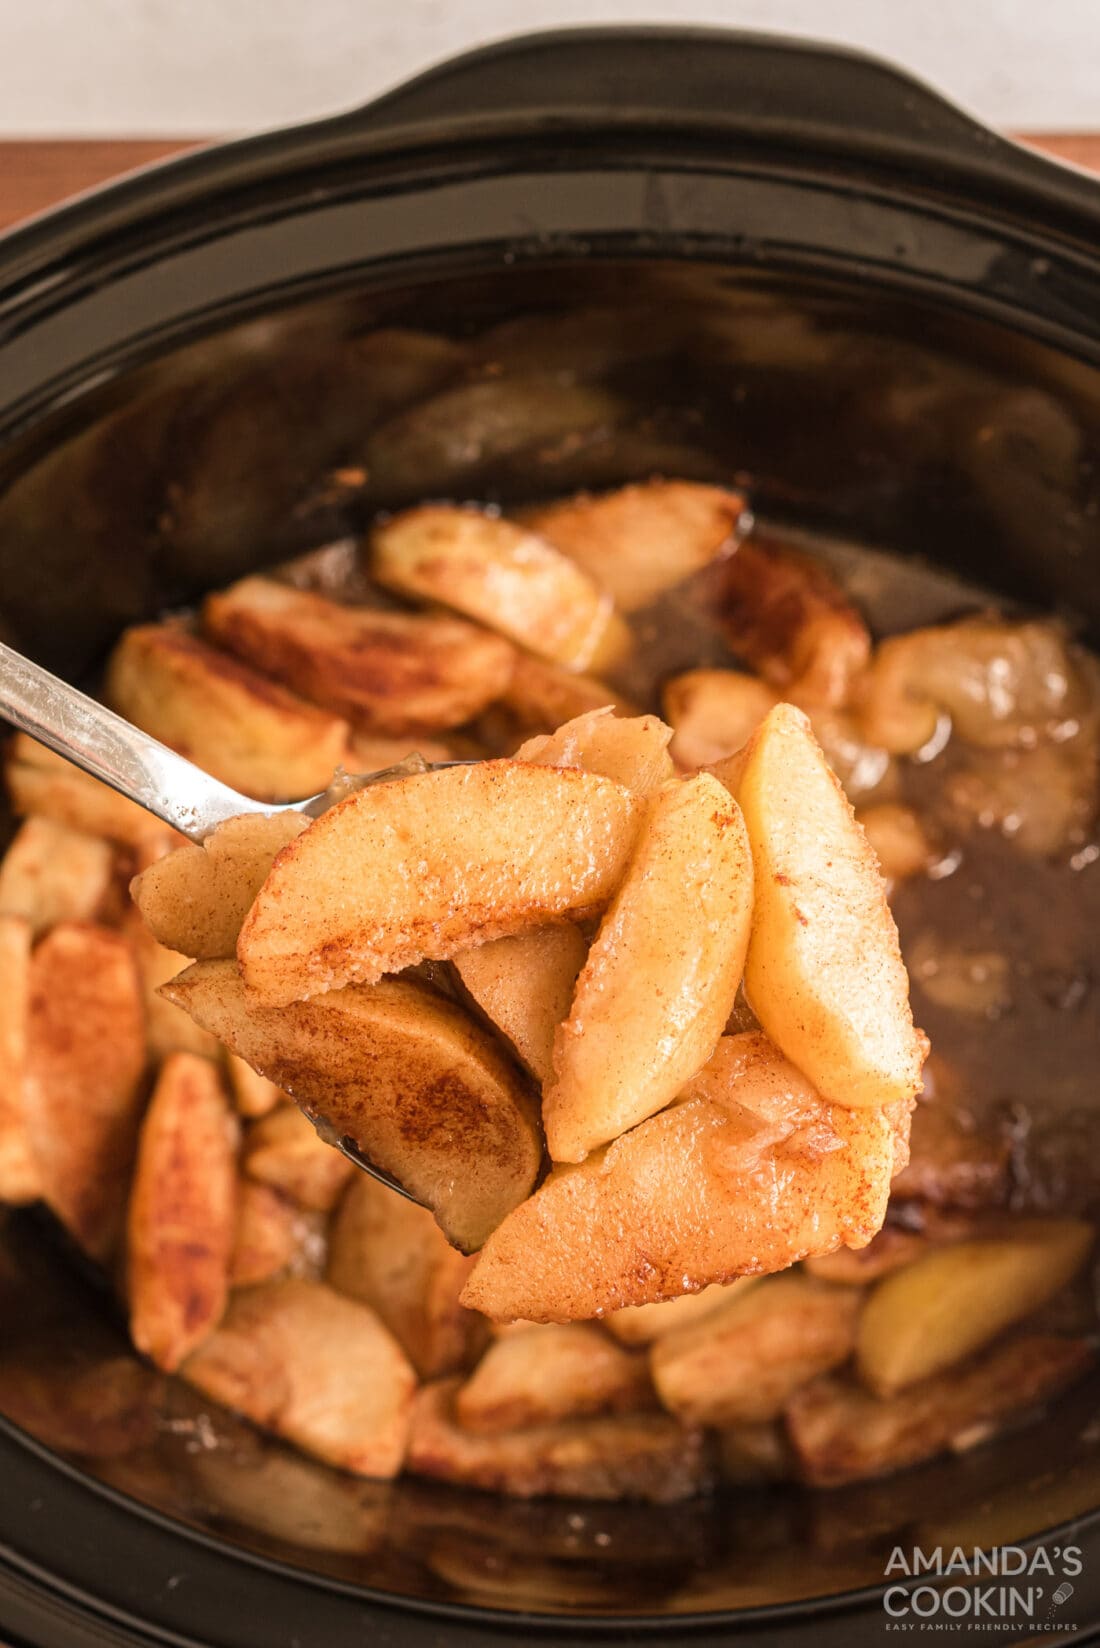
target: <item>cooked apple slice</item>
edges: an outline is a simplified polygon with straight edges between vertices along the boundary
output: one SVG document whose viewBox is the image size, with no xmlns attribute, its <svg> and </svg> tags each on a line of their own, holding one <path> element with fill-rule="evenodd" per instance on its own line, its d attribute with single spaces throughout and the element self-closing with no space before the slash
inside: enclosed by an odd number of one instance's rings
<svg viewBox="0 0 1100 1648">
<path fill-rule="evenodd" d="M 759 1032 L 723 1037 L 711 1059 L 675 1104 L 629 1131 L 580 1165 L 563 1165 L 489 1237 L 462 1294 L 463 1302 L 496 1320 L 570 1321 L 671 1298 L 743 1275 L 779 1270 L 808 1255 L 867 1243 L 883 1222 L 892 1174 L 903 1157 L 910 1105 L 856 1110 L 827 1104 Z"/>
<path fill-rule="evenodd" d="M 742 1290 L 754 1286 L 760 1278 L 745 1276 L 730 1284 L 714 1283 L 697 1292 L 651 1304 L 627 1307 L 610 1313 L 606 1318 L 606 1325 L 619 1341 L 630 1346 L 650 1345 L 672 1332 L 698 1324 L 730 1299 L 733 1289 Z"/>
<path fill-rule="evenodd" d="M 513 1046 L 522 1063 L 542 1084 L 553 1078 L 552 1056 L 555 1031 L 569 1014 L 576 982 L 587 955 L 587 944 L 578 927 L 569 923 L 492 941 L 464 951 L 455 957 L 454 966 L 464 989 L 487 1018 Z"/>
<path fill-rule="evenodd" d="M 595 1324 L 577 1323 L 561 1325 L 530 1325 L 494 1340 L 455 1397 L 456 1420 L 469 1431 L 493 1434 L 599 1413 L 640 1411 L 656 1406 L 647 1360 L 624 1349 Z"/>
<path fill-rule="evenodd" d="M 237 791 L 261 800 L 290 800 L 309 796 L 324 789 L 342 761 L 349 733 L 346 721 L 306 702 L 175 624 L 136 626 L 125 633 L 108 662 L 104 693 L 109 706 Z"/>
<path fill-rule="evenodd" d="M 1032 1313 L 1061 1291 L 1082 1266 L 1096 1239 L 1093 1227 L 1082 1219 L 1042 1220 L 1017 1220 L 1004 1239 L 963 1241 L 934 1250 L 880 1282 L 873 1291 L 860 1326 L 857 1361 L 861 1377 L 878 1395 L 889 1395 L 964 1359 L 1013 1323 Z"/>
<path fill-rule="evenodd" d="M 128 1209 L 127 1274 L 131 1337 L 137 1349 L 166 1371 L 173 1372 L 216 1326 L 227 1304 L 236 1215 L 236 1158 L 239 1130 L 215 1064 L 188 1053 L 176 1053 L 163 1064 L 143 1122 Z"/>
<path fill-rule="evenodd" d="M 423 984 L 388 979 L 373 987 L 353 986 L 280 1009 L 257 1004 L 232 962 L 198 963 L 164 989 L 168 997 L 312 1113 L 324 1117 L 337 1136 L 350 1135 L 372 1163 L 390 1173 L 433 1213 L 451 1242 L 470 1251 L 531 1191 L 541 1163 L 541 1142 L 531 1100 L 518 1073 L 487 1034 L 471 1023 L 459 1009 Z"/>
<path fill-rule="evenodd" d="M 871 647 L 867 625 L 827 570 L 816 561 L 785 544 L 758 535 L 745 540 L 704 579 L 702 590 L 709 614 L 718 621 L 732 651 L 767 682 L 801 704 L 834 707 L 846 704 L 870 659 Z"/>
<path fill-rule="evenodd" d="M 220 1055 L 216 1040 L 160 995 L 160 987 L 185 969 L 191 958 L 158 943 L 136 907 L 129 906 L 121 925 L 132 946 L 142 988 L 145 1012 L 147 1041 L 151 1058 L 158 1061 L 175 1052 L 189 1052 L 216 1060 Z"/>
<path fill-rule="evenodd" d="M 28 1122 L 27 1049 L 31 945 L 31 924 L 20 916 L 0 915 L 0 1098 L 0 1202 L 19 1204 L 35 1200 L 40 1192 L 40 1174 L 32 1149 Z"/>
<path fill-rule="evenodd" d="M 927 1043 L 913 1025 L 908 996 L 908 981 L 877 861 L 817 743 L 805 715 L 785 703 L 770 712 L 744 751 L 716 770 L 741 802 L 755 870 L 755 897 L 744 985 L 752 1009 L 772 1040 L 829 1102 L 857 1108 L 910 1100 L 918 1090 Z"/>
<path fill-rule="evenodd" d="M 331 1144 L 325 1142 L 310 1121 L 294 1104 L 278 1106 L 265 1116 L 252 1122 L 246 1131 L 242 1159 L 243 1169 L 249 1177 L 278 1190 L 303 1207 L 330 1213 L 356 1169 L 352 1163 Z"/>
<path fill-rule="evenodd" d="M 282 1103 L 289 1102 L 289 1097 L 271 1081 L 255 1072 L 245 1061 L 235 1054 L 227 1054 L 226 1063 L 230 1086 L 238 1111 L 242 1116 L 253 1119 L 265 1116 Z"/>
<path fill-rule="evenodd" d="M 152 934 L 161 945 L 188 958 L 211 959 L 233 956 L 242 924 L 271 868 L 277 853 L 305 829 L 310 821 L 294 811 L 270 816 L 246 815 L 225 821 L 201 845 L 188 843 L 150 865 L 131 882 L 131 894 Z"/>
<path fill-rule="evenodd" d="M 457 726 L 476 715 L 503 692 L 511 676 L 513 651 L 505 641 L 475 626 L 447 616 L 398 613 L 344 605 L 323 596 L 255 575 L 207 598 L 202 611 L 206 633 L 237 656 L 314 702 L 346 716 L 358 728 L 389 735 L 414 735 Z"/>
<path fill-rule="evenodd" d="M 131 949 L 123 935 L 93 926 L 60 925 L 42 940 L 31 958 L 27 1074 L 27 1116 L 32 1150 L 41 1172 L 41 1195 L 80 1245 L 94 1259 L 103 1262 L 112 1257 L 124 1223 L 126 1196 L 140 1128 L 146 1048 L 141 991 Z"/>
<path fill-rule="evenodd" d="M 301 1206 L 270 1186 L 242 1175 L 238 1177 L 236 1200 L 237 1211 L 229 1276 L 233 1288 L 260 1284 L 289 1274 L 309 1279 L 320 1279 L 326 1256 L 325 1217 Z"/>
<path fill-rule="evenodd" d="M 621 878 L 636 834 L 641 803 L 618 784 L 579 771 L 494 760 L 363 788 L 323 814 L 303 835 L 280 854 L 241 929 L 237 952 L 244 979 L 257 999 L 275 1006 L 353 982 L 371 982 L 425 959 L 446 960 L 468 946 L 568 917 L 589 916 L 603 908 Z"/>
<path fill-rule="evenodd" d="M 516 733 L 553 732 L 564 722 L 610 706 L 621 717 L 636 717 L 641 711 L 615 689 L 597 678 L 571 672 L 548 661 L 520 651 L 516 657 L 511 680 L 500 701 Z"/>
<path fill-rule="evenodd" d="M 859 1289 L 826 1284 L 798 1274 L 770 1278 L 745 1292 L 736 1288 L 730 1298 L 700 1323 L 664 1335 L 652 1349 L 650 1360 L 654 1381 L 663 1406 L 684 1420 L 712 1427 L 776 1419 L 794 1390 L 809 1380 L 849 1360 L 855 1344 L 859 1310 L 864 1296 Z"/>
<path fill-rule="evenodd" d="M 721 760 L 743 746 L 778 699 L 775 690 L 756 677 L 730 669 L 695 669 L 670 678 L 661 690 L 664 713 L 675 730 L 670 754 L 683 768 L 694 769 Z"/>
<path fill-rule="evenodd" d="M 20 733 L 10 740 L 5 757 L 5 779 L 15 815 L 43 816 L 82 833 L 142 849 L 162 841 L 182 841 L 157 818 L 24 733 Z"/>
<path fill-rule="evenodd" d="M 37 937 L 60 922 L 91 921 L 101 912 L 114 881 L 114 855 L 107 841 L 83 834 L 44 816 L 31 816 L 21 825 L 0 864 L 0 914 L 28 918 Z"/>
<path fill-rule="evenodd" d="M 648 797 L 676 774 L 668 749 L 673 730 L 654 715 L 622 716 L 607 707 L 568 720 L 551 734 L 531 737 L 516 752 L 516 760 L 560 767 L 575 767 L 613 780 L 640 795 Z"/>
<path fill-rule="evenodd" d="M 802 1479 L 817 1486 L 829 1487 L 893 1473 L 950 1448 L 957 1451 L 989 1438 L 1006 1421 L 1023 1414 L 1076 1379 L 1095 1361 L 1095 1349 L 1084 1339 L 1029 1335 L 1002 1342 L 971 1362 L 881 1400 L 867 1393 L 855 1381 L 832 1375 L 813 1381 L 794 1394 L 786 1410 L 786 1423 Z"/>
<path fill-rule="evenodd" d="M 710 1058 L 734 1005 L 748 945 L 753 893 L 752 862 L 740 810 L 714 777 L 703 774 L 668 785 L 653 799 L 634 855 L 580 973 L 570 1015 L 554 1035 L 554 1080 L 544 1093 L 543 1120 L 551 1159 L 575 1162 L 666 1106 Z"/>
<path fill-rule="evenodd" d="M 371 1310 L 313 1281 L 290 1279 L 235 1292 L 221 1325 L 181 1367 L 181 1375 L 213 1401 L 222 1403 L 330 1464 L 361 1475 L 389 1478 L 400 1470 L 406 1447 L 416 1375 L 397 1344 Z"/>
<path fill-rule="evenodd" d="M 654 480 L 597 497 L 585 495 L 523 513 L 524 522 L 562 551 L 610 591 L 621 611 L 631 612 L 646 605 L 733 547 L 745 499 L 723 488 L 694 482 Z"/>
<path fill-rule="evenodd" d="M 867 1246 L 858 1250 L 841 1249 L 833 1254 L 807 1259 L 804 1267 L 807 1273 L 817 1279 L 837 1284 L 866 1286 L 898 1270 L 905 1268 L 928 1251 L 931 1238 L 927 1235 L 892 1225 L 885 1225 Z"/>
<path fill-rule="evenodd" d="M 1089 711 L 1094 688 L 1061 627 L 1047 620 L 1014 621 L 976 614 L 951 624 L 917 629 L 885 640 L 879 645 L 861 697 L 865 737 L 896 755 L 914 753 L 933 738 L 941 715 L 949 715 L 955 730 L 965 741 L 983 748 L 1031 747 L 1051 731 Z"/>
<path fill-rule="evenodd" d="M 357 1173 L 345 1192 L 331 1225 L 326 1282 L 337 1290 L 370 1306 L 397 1339 L 422 1378 L 430 1378 L 455 1371 L 471 1363 L 487 1332 L 483 1319 L 459 1305 L 459 1295 L 472 1261 L 451 1247 L 430 1213 L 397 1192 L 362 1174 Z"/>
<path fill-rule="evenodd" d="M 577 671 L 610 667 L 629 651 L 630 636 L 609 595 L 571 560 L 536 533 L 476 509 L 442 505 L 424 505 L 395 516 L 375 528 L 371 540 L 371 570 L 379 583 L 413 599 L 436 601 L 474 619 L 534 652 Z"/>
<path fill-rule="evenodd" d="M 526 1498 L 549 1496 L 603 1500 L 637 1500 L 668 1504 L 692 1497 L 710 1485 L 711 1469 L 703 1433 L 660 1413 L 601 1416 L 561 1421 L 497 1435 L 480 1435 L 464 1429 L 455 1417 L 454 1404 L 460 1380 L 445 1380 L 427 1385 L 419 1392 L 414 1409 L 406 1467 L 412 1474 Z"/>
</svg>

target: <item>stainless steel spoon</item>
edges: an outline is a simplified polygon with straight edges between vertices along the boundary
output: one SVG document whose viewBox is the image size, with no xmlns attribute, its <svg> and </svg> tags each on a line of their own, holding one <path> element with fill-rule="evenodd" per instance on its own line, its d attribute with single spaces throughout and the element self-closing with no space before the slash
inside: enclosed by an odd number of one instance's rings
<svg viewBox="0 0 1100 1648">
<path fill-rule="evenodd" d="M 220 824 L 235 816 L 296 811 L 314 818 L 352 791 L 418 771 L 432 771 L 469 762 L 428 763 L 419 757 L 376 773 L 338 776 L 328 789 L 306 799 L 280 805 L 257 801 L 236 792 L 104 706 L 0 642 L 0 716 L 192 840 L 200 843 Z M 323 1117 L 309 1116 L 324 1138 L 368 1174 L 414 1201 L 409 1192 L 392 1176 L 368 1162 L 351 1136 L 338 1136 Z"/>
<path fill-rule="evenodd" d="M 0 716 L 134 802 L 194 842 L 201 842 L 226 819 L 244 814 L 272 815 L 293 810 L 314 818 L 351 791 L 416 771 L 431 771 L 468 762 L 429 763 L 417 757 L 410 763 L 368 774 L 340 775 L 328 789 L 304 799 L 282 804 L 258 801 L 234 791 L 103 705 L 0 642 Z"/>
</svg>

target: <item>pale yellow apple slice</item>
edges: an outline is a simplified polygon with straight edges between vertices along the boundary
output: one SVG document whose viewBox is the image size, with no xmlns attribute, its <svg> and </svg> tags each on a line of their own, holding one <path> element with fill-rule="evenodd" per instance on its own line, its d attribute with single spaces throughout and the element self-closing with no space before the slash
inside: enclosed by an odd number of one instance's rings
<svg viewBox="0 0 1100 1648">
<path fill-rule="evenodd" d="M 1093 1226 L 1081 1219 L 1018 1220 L 1002 1239 L 963 1241 L 929 1252 L 908 1266 L 883 1279 L 873 1291 L 860 1325 L 856 1362 L 864 1382 L 879 1395 L 888 1395 L 937 1373 L 972 1354 L 1012 1324 L 1036 1310 L 1061 1291 L 1082 1266 L 1096 1240 Z"/>
<path fill-rule="evenodd" d="M 664 787 L 651 803 L 635 853 L 580 974 L 569 1018 L 557 1029 L 554 1047 L 555 1080 L 544 1093 L 543 1119 L 552 1160 L 577 1161 L 666 1106 L 709 1059 L 732 1010 L 744 964 L 752 909 L 752 862 L 741 812 L 719 782 L 706 773 Z"/>
<path fill-rule="evenodd" d="M 908 996 L 908 981 L 877 861 L 802 712 L 782 703 L 769 713 L 744 751 L 718 769 L 741 804 L 750 841 L 755 874 L 754 911 L 744 976 L 748 999 L 766 1033 L 827 1100 L 844 1106 L 876 1106 L 911 1099 L 918 1090 L 927 1043 L 913 1025 Z"/>
<path fill-rule="evenodd" d="M 525 512 L 525 523 L 559 548 L 611 591 L 622 611 L 629 612 L 642 607 L 734 547 L 745 500 L 737 494 L 717 486 L 674 480 L 654 480 L 598 496 L 582 495 Z"/>
<path fill-rule="evenodd" d="M 654 715 L 627 716 L 615 713 L 609 705 L 568 720 L 551 733 L 530 738 L 517 750 L 515 759 L 559 767 L 575 767 L 611 779 L 642 796 L 649 796 L 676 775 L 668 748 L 673 730 Z"/>
<path fill-rule="evenodd" d="M 446 960 L 470 945 L 569 917 L 589 916 L 603 909 L 620 881 L 635 839 L 642 802 L 611 780 L 576 771 L 505 761 L 491 761 L 411 777 L 366 788 L 326 812 L 278 856 L 241 930 L 237 951 L 242 973 L 256 999 L 275 1006 L 337 988 L 349 982 L 371 982 L 423 959 Z"/>
<path fill-rule="evenodd" d="M 376 986 L 355 986 L 276 1009 L 255 1002 L 231 961 L 197 963 L 163 989 L 165 995 L 314 1115 L 323 1118 L 336 1137 L 351 1136 L 372 1163 L 390 1173 L 433 1212 L 449 1240 L 466 1251 L 477 1247 L 504 1216 L 530 1193 L 541 1165 L 541 1143 L 533 1105 L 520 1075 L 491 1038 L 451 1003 L 418 981 L 386 980 Z M 268 1128 L 284 1113 L 277 1110 L 255 1127 Z"/>
<path fill-rule="evenodd" d="M 759 1031 L 722 1038 L 714 1055 L 677 1102 L 577 1165 L 562 1165 L 488 1238 L 462 1294 L 463 1303 L 497 1320 L 569 1321 L 681 1295 L 744 1275 L 775 1271 L 810 1255 L 866 1244 L 883 1223 L 892 1174 L 905 1164 L 910 1103 L 860 1111 L 827 1104 Z"/>
<path fill-rule="evenodd" d="M 630 633 L 615 611 L 611 596 L 566 556 L 533 531 L 475 509 L 443 505 L 424 505 L 397 515 L 373 530 L 371 570 L 379 583 L 415 599 L 435 601 L 475 619 L 542 656 L 576 670 L 609 667 L 629 649 Z"/>
<path fill-rule="evenodd" d="M 495 940 L 472 948 L 455 957 L 454 966 L 462 985 L 475 1004 L 513 1046 L 522 1063 L 543 1083 L 553 1078 L 553 1045 L 556 1029 L 569 1013 L 576 981 L 587 954 L 587 942 L 576 925 L 569 923 Z"/>
</svg>

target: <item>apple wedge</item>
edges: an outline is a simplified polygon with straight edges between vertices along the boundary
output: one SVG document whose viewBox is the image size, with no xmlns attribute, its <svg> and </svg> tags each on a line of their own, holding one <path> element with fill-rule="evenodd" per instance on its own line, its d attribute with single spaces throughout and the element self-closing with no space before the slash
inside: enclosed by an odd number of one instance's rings
<svg viewBox="0 0 1100 1648">
<path fill-rule="evenodd" d="M 326 1249 L 324 1216 L 302 1207 L 267 1184 L 239 1175 L 236 1194 L 237 1211 L 229 1277 L 232 1288 L 255 1285 L 288 1275 L 317 1279 L 324 1266 Z"/>
<path fill-rule="evenodd" d="M 448 959 L 475 942 L 504 937 L 528 927 L 596 914 L 605 906 L 623 874 L 637 831 L 642 803 L 617 783 L 577 771 L 497 760 L 413 776 L 360 790 L 326 812 L 280 854 L 241 929 L 237 950 L 243 978 L 257 1001 L 276 1006 L 356 982 L 369 983 L 420 961 Z"/>
<path fill-rule="evenodd" d="M 127 631 L 111 656 L 106 670 L 104 695 L 108 704 L 143 730 L 167 744 L 234 789 L 261 800 L 289 800 L 309 796 L 324 789 L 343 760 L 349 728 L 343 719 L 304 701 L 176 624 L 138 626 Z"/>
<path fill-rule="evenodd" d="M 227 1302 L 236 1217 L 238 1124 L 216 1066 L 203 1057 L 177 1052 L 164 1063 L 143 1122 L 128 1209 L 127 1240 L 127 1288 L 130 1310 L 130 1332 L 135 1347 L 165 1371 L 173 1372 L 218 1324 Z"/>
<path fill-rule="evenodd" d="M 751 846 L 755 878 L 754 910 L 745 969 L 745 993 L 764 1031 L 828 1101 L 851 1107 L 878 1106 L 910 1100 L 918 1092 L 927 1041 L 913 1026 L 906 973 L 877 861 L 802 712 L 782 703 L 769 713 L 744 751 L 714 770 L 740 802 Z"/>
<path fill-rule="evenodd" d="M 454 727 L 476 715 L 503 692 L 511 676 L 513 652 L 507 642 L 475 626 L 447 616 L 398 613 L 340 604 L 322 595 L 254 575 L 207 599 L 202 610 L 205 632 L 245 662 L 291 687 L 305 698 L 347 717 L 357 728 L 389 735 L 411 735 Z"/>
<path fill-rule="evenodd" d="M 27 920 L 18 916 L 0 915 L 0 1131 L 0 1202 L 19 1204 L 34 1201 L 40 1193 L 40 1175 L 31 1144 L 28 1113 L 27 1054 L 32 931 Z"/>
<path fill-rule="evenodd" d="M 165 988 L 165 995 L 296 1100 L 313 1116 L 322 1117 L 337 1136 L 350 1135 L 374 1164 L 395 1176 L 415 1198 L 430 1208 L 450 1241 L 463 1250 L 473 1250 L 532 1189 L 541 1163 L 541 1141 L 532 1103 L 519 1074 L 488 1035 L 470 1022 L 458 1008 L 423 984 L 389 979 L 375 986 L 353 986 L 277 1009 L 256 1003 L 232 961 L 198 963 Z M 281 1114 L 277 1111 L 258 1126 L 268 1125 Z"/>
<path fill-rule="evenodd" d="M 149 865 L 131 882 L 131 894 L 153 936 L 165 948 L 192 959 L 213 959 L 233 956 L 242 923 L 272 867 L 276 854 L 305 829 L 310 821 L 294 811 L 269 816 L 245 815 L 225 821 L 201 844 L 188 843 Z"/>
<path fill-rule="evenodd" d="M 399 1346 L 372 1311 L 316 1282 L 290 1278 L 235 1292 L 220 1327 L 182 1364 L 181 1376 L 210 1399 L 244 1414 L 256 1425 L 280 1435 L 306 1452 L 339 1468 L 366 1476 L 388 1478 L 400 1471 L 406 1447 L 416 1376 Z"/>
<path fill-rule="evenodd" d="M 825 1284 L 797 1272 L 771 1278 L 746 1292 L 736 1288 L 726 1302 L 701 1322 L 662 1336 L 649 1354 L 656 1389 L 664 1407 L 686 1422 L 717 1426 L 773 1420 L 799 1386 L 849 1360 L 854 1348 L 862 1293 L 856 1288 Z"/>
<path fill-rule="evenodd" d="M 552 732 L 568 720 L 609 706 L 622 716 L 634 717 L 641 711 L 614 688 L 595 677 L 568 671 L 562 667 L 522 651 L 518 651 L 511 680 L 501 699 L 501 705 L 517 733 Z"/>
<path fill-rule="evenodd" d="M 183 840 L 154 816 L 27 735 L 19 732 L 10 740 L 5 754 L 4 777 L 13 810 L 17 816 L 41 816 L 86 834 L 144 850 L 152 844 Z"/>
<path fill-rule="evenodd" d="M 886 1398 L 872 1397 L 853 1380 L 831 1374 L 813 1381 L 794 1394 L 786 1410 L 786 1426 L 802 1480 L 820 1487 L 831 1487 L 894 1473 L 949 1448 L 959 1451 L 983 1441 L 1080 1377 L 1095 1361 L 1095 1348 L 1088 1340 L 1037 1334 L 1002 1341 L 968 1363 Z"/>
<path fill-rule="evenodd" d="M 587 943 L 576 925 L 567 923 L 492 941 L 459 953 L 453 965 L 464 990 L 488 1020 L 511 1044 L 520 1060 L 542 1084 L 553 1078 L 553 1047 L 555 1032 L 570 1012 L 576 981 L 587 956 Z"/>
<path fill-rule="evenodd" d="M 544 1093 L 543 1119 L 551 1160 L 576 1162 L 666 1106 L 709 1059 L 731 1013 L 742 974 L 752 914 L 753 876 L 748 841 L 739 808 L 713 776 L 702 774 L 666 785 L 653 799 L 627 872 L 608 910 L 579 977 L 570 1015 L 554 1035 L 554 1079 Z"/>
<path fill-rule="evenodd" d="M 423 1386 L 414 1405 L 406 1468 L 414 1475 L 507 1494 L 517 1498 L 558 1497 L 600 1500 L 637 1500 L 666 1505 L 690 1498 L 711 1485 L 710 1458 L 703 1433 L 660 1413 L 624 1414 L 562 1420 L 496 1435 L 480 1435 L 462 1428 L 454 1407 L 460 1380 L 442 1380 Z"/>
<path fill-rule="evenodd" d="M 371 570 L 378 583 L 412 599 L 438 602 L 476 620 L 534 652 L 574 670 L 602 669 L 614 664 L 629 650 L 630 636 L 609 595 L 575 563 L 534 532 L 481 510 L 444 505 L 425 505 L 399 514 L 374 529 L 371 541 Z"/>
<path fill-rule="evenodd" d="M 494 1340 L 455 1397 L 456 1419 L 466 1430 L 492 1435 L 599 1413 L 640 1411 L 655 1408 L 656 1402 L 646 1357 L 631 1353 L 593 1322 L 558 1325 L 529 1325 Z"/>
<path fill-rule="evenodd" d="M 605 1324 L 620 1342 L 631 1347 L 651 1345 L 666 1335 L 699 1323 L 731 1298 L 733 1289 L 742 1290 L 755 1286 L 760 1278 L 745 1276 L 730 1284 L 713 1283 L 697 1292 L 655 1303 L 629 1307 L 609 1313 Z"/>
<path fill-rule="evenodd" d="M 1095 1242 L 1094 1226 L 1081 1219 L 1014 1220 L 1003 1239 L 962 1241 L 931 1251 L 881 1281 L 874 1289 L 860 1325 L 856 1364 L 865 1383 L 879 1395 L 889 1395 L 963 1360 L 1015 1322 L 1031 1314 L 1060 1292 L 1081 1268 Z"/>
<path fill-rule="evenodd" d="M 20 827 L 0 863 L 0 915 L 23 917 L 30 921 L 36 938 L 59 923 L 92 921 L 101 912 L 114 884 L 115 860 L 110 843 L 75 830 L 44 816 L 30 816 Z"/>
<path fill-rule="evenodd" d="M 524 523 L 547 539 L 609 590 L 624 613 L 647 606 L 663 593 L 732 548 L 745 506 L 742 496 L 717 486 L 681 481 L 654 480 L 595 497 L 584 495 L 524 512 Z"/>
<path fill-rule="evenodd" d="M 485 1244 L 461 1298 L 494 1320 L 570 1321 L 683 1295 L 743 1275 L 777 1271 L 809 1255 L 866 1244 L 883 1223 L 892 1175 L 904 1158 L 910 1104 L 858 1110 L 828 1105 L 760 1031 L 722 1038 L 710 1061 L 673 1105 L 625 1134 L 581 1164 L 557 1166 L 531 1198 L 509 1215 Z"/>
<path fill-rule="evenodd" d="M 486 1322 L 459 1304 L 459 1295 L 472 1261 L 451 1247 L 431 1214 L 399 1193 L 361 1173 L 356 1173 L 341 1201 L 330 1226 L 326 1281 L 332 1288 L 370 1306 L 402 1346 L 421 1378 L 432 1378 L 470 1366 L 488 1333 Z"/>
<path fill-rule="evenodd" d="M 757 535 L 743 541 L 702 581 L 707 605 L 733 652 L 763 679 L 801 704 L 837 707 L 846 703 L 870 659 L 871 645 L 866 623 L 829 572 L 821 564 L 789 546 Z"/>
<path fill-rule="evenodd" d="M 40 1194 L 84 1251 L 102 1264 L 113 1257 L 124 1224 L 126 1195 L 134 1159 L 143 1105 L 146 1046 L 142 995 L 131 948 L 122 934 L 97 927 L 66 923 L 53 929 L 37 946 L 30 960 L 26 1111 L 31 1149 L 40 1171 Z"/>
<path fill-rule="evenodd" d="M 531 737 L 515 752 L 517 760 L 558 767 L 573 767 L 614 780 L 640 796 L 649 796 L 676 775 L 668 749 L 673 730 L 654 715 L 623 716 L 608 706 L 570 719 L 550 734 Z"/>
<path fill-rule="evenodd" d="M 723 759 L 744 745 L 777 701 L 776 691 L 757 677 L 730 669 L 700 668 L 674 676 L 663 685 L 662 702 L 665 716 L 675 730 L 670 754 L 683 768 L 695 769 Z"/>
<path fill-rule="evenodd" d="M 252 1121 L 245 1132 L 241 1168 L 249 1178 L 277 1190 L 301 1207 L 324 1213 L 331 1213 L 349 1180 L 356 1172 L 354 1164 L 321 1137 L 308 1118 L 293 1104 L 279 1104 L 265 1116 Z"/>
</svg>

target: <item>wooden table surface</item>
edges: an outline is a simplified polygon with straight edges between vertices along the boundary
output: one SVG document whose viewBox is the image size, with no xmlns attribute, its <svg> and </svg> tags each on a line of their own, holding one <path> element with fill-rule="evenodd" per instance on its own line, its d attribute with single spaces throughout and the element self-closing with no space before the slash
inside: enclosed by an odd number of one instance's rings
<svg viewBox="0 0 1100 1648">
<path fill-rule="evenodd" d="M 197 139 L 7 141 L 0 143 L 0 230 L 73 195 L 116 176 L 209 141 Z M 1100 134 L 1026 134 L 1020 139 L 1050 154 L 1100 172 Z"/>
</svg>

